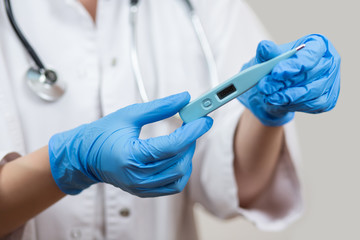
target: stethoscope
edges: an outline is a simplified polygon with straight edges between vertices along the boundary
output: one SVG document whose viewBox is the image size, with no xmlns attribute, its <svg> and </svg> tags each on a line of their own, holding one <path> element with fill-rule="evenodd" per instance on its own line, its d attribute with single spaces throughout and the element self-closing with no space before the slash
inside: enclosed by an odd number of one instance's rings
<svg viewBox="0 0 360 240">
<path fill-rule="evenodd" d="M 37 96 L 46 101 L 51 102 L 56 101 L 64 95 L 66 88 L 65 83 L 59 79 L 56 71 L 48 69 L 43 63 L 40 58 L 31 45 L 27 40 L 18 26 L 13 15 L 10 0 L 4 0 L 8 18 L 14 31 L 24 47 L 35 63 L 36 67 L 30 67 L 26 74 L 26 82 L 29 87 Z M 139 9 L 139 0 L 130 0 L 130 27 L 131 47 L 130 51 L 131 55 L 131 64 L 132 70 L 141 98 L 143 102 L 148 102 L 149 98 L 145 88 L 140 66 L 137 41 L 137 21 Z M 209 74 L 210 83 L 212 87 L 216 86 L 218 83 L 218 76 L 216 64 L 209 42 L 205 34 L 204 29 L 197 14 L 196 13 L 190 0 L 183 0 L 188 10 L 193 28 L 202 50 Z"/>
<path fill-rule="evenodd" d="M 45 67 L 45 66 L 36 52 L 31 45 L 27 40 L 18 26 L 13 15 L 12 9 L 11 5 L 10 0 L 4 0 L 7 15 L 13 29 L 21 42 L 33 60 L 37 67 L 30 67 L 26 74 L 26 82 L 30 89 L 37 95 L 42 99 L 50 102 L 58 100 L 65 92 L 66 87 L 64 82 L 58 79 L 58 76 L 56 72 Z"/>
</svg>

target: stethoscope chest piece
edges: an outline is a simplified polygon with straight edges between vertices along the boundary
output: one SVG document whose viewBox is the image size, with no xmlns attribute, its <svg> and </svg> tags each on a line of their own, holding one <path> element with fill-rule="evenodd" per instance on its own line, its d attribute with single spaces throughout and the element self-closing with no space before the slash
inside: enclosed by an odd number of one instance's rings
<svg viewBox="0 0 360 240">
<path fill-rule="evenodd" d="M 34 68 L 30 68 L 26 74 L 26 81 L 29 88 L 38 96 L 42 99 L 49 102 L 53 102 L 57 100 L 62 97 L 65 92 L 66 87 L 65 83 L 59 80 L 57 75 L 54 71 L 45 69 L 41 69 L 39 70 Z"/>
</svg>

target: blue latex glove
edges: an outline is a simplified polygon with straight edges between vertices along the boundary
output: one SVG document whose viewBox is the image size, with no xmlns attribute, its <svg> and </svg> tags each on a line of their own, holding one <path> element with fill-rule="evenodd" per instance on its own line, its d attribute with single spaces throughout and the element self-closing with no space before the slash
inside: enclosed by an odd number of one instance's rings
<svg viewBox="0 0 360 240">
<path fill-rule="evenodd" d="M 340 56 L 327 38 L 320 35 L 308 35 L 296 41 L 286 44 L 278 46 L 274 43 L 270 41 L 262 41 L 258 47 L 256 57 L 244 66 L 242 70 L 275 57 L 304 43 L 307 44 L 305 48 L 299 51 L 292 57 L 279 63 L 270 74 L 265 77 L 254 87 L 242 95 L 238 98 L 264 125 L 271 126 L 280 126 L 290 121 L 294 118 L 294 112 L 320 113 L 331 110 L 336 104 L 339 95 L 340 87 Z"/>
<path fill-rule="evenodd" d="M 189 93 L 182 93 L 176 95 L 146 103 L 128 106 L 92 123 L 83 125 L 72 130 L 54 135 L 49 142 L 49 152 L 51 169 L 54 179 L 61 190 L 68 194 L 77 194 L 92 184 L 99 182 L 106 182 L 122 189 L 132 194 L 142 197 L 153 197 L 178 193 L 183 190 L 190 176 L 192 169 L 192 159 L 195 149 L 195 141 L 212 127 L 212 119 L 208 117 L 202 118 L 182 126 L 169 135 L 146 139 L 139 139 L 140 130 L 143 125 L 167 118 L 175 114 L 189 102 L 190 98 Z"/>
</svg>

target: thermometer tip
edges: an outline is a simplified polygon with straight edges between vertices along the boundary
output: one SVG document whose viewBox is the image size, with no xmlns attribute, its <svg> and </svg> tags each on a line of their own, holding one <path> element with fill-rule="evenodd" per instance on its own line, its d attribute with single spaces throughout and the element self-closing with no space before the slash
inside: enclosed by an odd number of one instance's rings
<svg viewBox="0 0 360 240">
<path fill-rule="evenodd" d="M 307 45 L 303 44 L 298 47 L 295 49 L 298 51 L 302 49 Z"/>
</svg>

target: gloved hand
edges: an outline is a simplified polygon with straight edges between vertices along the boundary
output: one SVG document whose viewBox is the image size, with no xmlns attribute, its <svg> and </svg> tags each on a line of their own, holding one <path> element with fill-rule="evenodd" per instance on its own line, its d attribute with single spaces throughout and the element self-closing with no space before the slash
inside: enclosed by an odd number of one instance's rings
<svg viewBox="0 0 360 240">
<path fill-rule="evenodd" d="M 306 47 L 298 52 L 292 57 L 279 63 L 270 74 L 265 77 L 254 87 L 237 98 L 265 125 L 270 126 L 280 126 L 292 120 L 296 111 L 311 113 L 319 113 L 331 110 L 336 104 L 339 95 L 340 87 L 340 57 L 331 43 L 326 37 L 314 34 L 306 36 L 296 41 L 286 44 L 278 46 L 274 43 L 270 41 L 263 41 L 258 45 L 256 57 L 243 66 L 242 70 L 275 57 L 300 45 L 305 43 Z"/>
<path fill-rule="evenodd" d="M 139 139 L 140 130 L 143 125 L 167 118 L 175 114 L 189 102 L 190 97 L 188 93 L 182 93 L 146 103 L 130 105 L 92 123 L 83 125 L 72 130 L 54 135 L 49 142 L 49 152 L 51 169 L 54 179 L 61 190 L 68 194 L 77 194 L 92 184 L 99 182 L 106 182 L 122 189 L 132 194 L 142 197 L 152 197 L 172 194 L 180 192 L 185 186 L 190 176 L 192 168 L 192 159 L 195 149 L 195 141 L 212 127 L 212 119 L 208 117 L 202 118 L 182 126 L 169 135 L 146 139 Z"/>
</svg>

